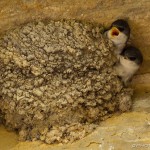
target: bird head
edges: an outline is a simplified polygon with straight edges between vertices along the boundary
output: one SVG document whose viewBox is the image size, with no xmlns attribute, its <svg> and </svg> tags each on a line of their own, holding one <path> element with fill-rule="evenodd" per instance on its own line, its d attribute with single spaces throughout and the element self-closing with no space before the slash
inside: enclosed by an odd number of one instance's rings
<svg viewBox="0 0 150 150">
<path fill-rule="evenodd" d="M 116 47 L 121 47 L 123 49 L 127 42 L 130 36 L 130 28 L 127 22 L 128 21 L 126 21 L 122 19 L 117 19 L 119 20 L 114 21 L 111 26 L 109 30 L 106 32 L 107 36 L 113 43 Z"/>
<path fill-rule="evenodd" d="M 123 58 L 131 62 L 132 63 L 136 64 L 137 65 L 141 65 L 143 61 L 143 56 L 141 52 L 138 48 L 131 46 L 127 46 L 129 47 L 125 47 L 123 50 L 121 54 L 122 57 L 123 55 Z"/>
</svg>

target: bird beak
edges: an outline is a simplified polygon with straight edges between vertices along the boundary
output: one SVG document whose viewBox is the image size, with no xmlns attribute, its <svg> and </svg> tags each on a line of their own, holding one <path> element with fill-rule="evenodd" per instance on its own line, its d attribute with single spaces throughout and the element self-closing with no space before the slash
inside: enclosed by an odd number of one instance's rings
<svg viewBox="0 0 150 150">
<path fill-rule="evenodd" d="M 118 36 L 120 32 L 116 27 L 112 27 L 111 32 L 111 36 L 114 37 L 114 36 Z"/>
</svg>

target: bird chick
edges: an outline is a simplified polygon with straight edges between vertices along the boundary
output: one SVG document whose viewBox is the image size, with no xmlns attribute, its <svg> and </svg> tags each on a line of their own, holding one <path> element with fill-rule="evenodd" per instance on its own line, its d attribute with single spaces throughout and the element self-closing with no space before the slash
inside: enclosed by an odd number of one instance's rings
<svg viewBox="0 0 150 150">
<path fill-rule="evenodd" d="M 122 52 L 123 48 L 125 47 L 130 36 L 130 28 L 127 22 L 128 21 L 126 21 L 122 19 L 119 19 L 115 21 L 111 24 L 111 27 L 103 34 L 110 40 L 111 40 L 116 48 L 115 50 L 115 54 L 118 55 Z"/>
<path fill-rule="evenodd" d="M 129 47 L 125 47 L 119 56 L 119 60 L 117 64 L 114 67 L 118 76 L 121 78 L 125 85 L 127 85 L 131 80 L 133 76 L 137 71 L 141 65 L 143 61 L 143 57 L 141 52 L 140 51 L 140 50 L 135 47 L 131 46 L 127 46 Z"/>
</svg>

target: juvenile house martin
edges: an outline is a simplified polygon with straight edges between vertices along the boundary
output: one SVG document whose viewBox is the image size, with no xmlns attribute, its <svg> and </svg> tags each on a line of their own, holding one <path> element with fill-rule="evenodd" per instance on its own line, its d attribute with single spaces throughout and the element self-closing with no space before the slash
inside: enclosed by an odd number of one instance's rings
<svg viewBox="0 0 150 150">
<path fill-rule="evenodd" d="M 111 24 L 111 27 L 103 34 L 110 40 L 111 40 L 116 48 L 115 50 L 115 54 L 118 55 L 122 52 L 123 48 L 125 47 L 130 36 L 130 28 L 127 22 L 128 21 L 126 21 L 122 19 L 119 19 L 115 21 Z"/>
<path fill-rule="evenodd" d="M 141 52 L 140 51 L 140 50 L 135 47 L 131 46 L 126 46 L 128 47 L 125 47 L 119 56 L 119 60 L 117 64 L 114 67 L 117 74 L 122 80 L 126 86 L 130 80 L 131 80 L 133 76 L 137 71 L 140 67 L 143 61 L 143 57 Z"/>
</svg>

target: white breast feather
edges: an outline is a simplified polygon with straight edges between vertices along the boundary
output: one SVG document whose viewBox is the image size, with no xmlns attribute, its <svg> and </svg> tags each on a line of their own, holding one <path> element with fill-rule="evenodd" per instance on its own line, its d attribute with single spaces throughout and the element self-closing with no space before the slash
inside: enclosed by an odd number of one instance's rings
<svg viewBox="0 0 150 150">
<path fill-rule="evenodd" d="M 115 68 L 118 75 L 121 76 L 124 81 L 125 82 L 131 78 L 139 68 L 139 67 L 136 63 L 124 58 L 125 57 L 120 56 L 120 62 Z"/>
</svg>

